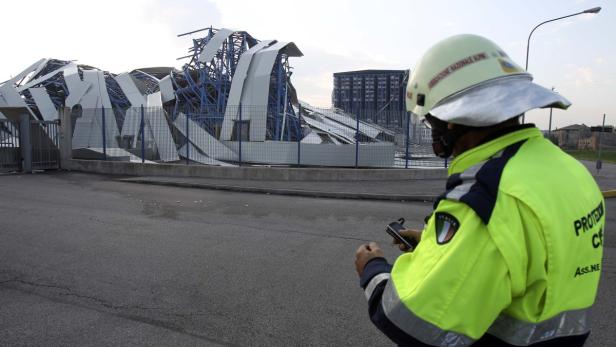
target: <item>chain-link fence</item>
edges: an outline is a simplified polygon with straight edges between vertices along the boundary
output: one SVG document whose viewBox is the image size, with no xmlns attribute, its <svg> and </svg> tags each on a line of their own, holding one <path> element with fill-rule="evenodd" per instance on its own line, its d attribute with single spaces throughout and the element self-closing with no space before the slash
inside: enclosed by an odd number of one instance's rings
<svg viewBox="0 0 616 347">
<path fill-rule="evenodd" d="M 410 122 L 407 112 L 357 112 L 358 116 L 333 109 L 316 108 L 308 105 L 300 104 L 288 109 L 277 110 L 249 105 L 227 106 L 223 108 L 187 109 L 169 109 L 162 107 L 141 107 L 119 110 L 107 108 L 87 109 L 76 108 L 71 111 L 73 158 L 83 159 L 121 160 L 135 162 L 149 162 L 236 166 L 246 165 L 273 166 L 367 167 L 380 168 L 446 167 L 446 162 L 432 154 L 430 131 L 422 125 Z"/>
</svg>

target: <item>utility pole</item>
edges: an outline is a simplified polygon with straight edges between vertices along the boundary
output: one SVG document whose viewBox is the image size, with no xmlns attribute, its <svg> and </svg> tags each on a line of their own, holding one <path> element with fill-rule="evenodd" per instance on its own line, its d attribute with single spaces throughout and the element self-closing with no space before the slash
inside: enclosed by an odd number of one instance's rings
<svg viewBox="0 0 616 347">
<path fill-rule="evenodd" d="M 601 159 L 602 149 L 601 142 L 602 134 L 605 128 L 605 118 L 606 116 L 604 112 L 601 130 L 599 133 L 598 142 L 597 144 L 598 148 L 598 159 L 596 165 L 597 173 L 602 167 L 602 163 Z"/>
</svg>

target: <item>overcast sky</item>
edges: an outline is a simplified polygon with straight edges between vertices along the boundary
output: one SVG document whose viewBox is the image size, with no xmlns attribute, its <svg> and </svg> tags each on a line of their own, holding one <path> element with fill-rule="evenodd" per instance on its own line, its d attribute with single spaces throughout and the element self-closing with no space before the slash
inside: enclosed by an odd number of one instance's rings
<svg viewBox="0 0 616 347">
<path fill-rule="evenodd" d="M 535 81 L 547 87 L 553 87 L 572 101 L 573 105 L 566 111 L 554 110 L 554 126 L 563 126 L 574 123 L 599 124 L 603 113 L 607 113 L 607 124 L 616 124 L 616 19 L 614 1 L 571 0 L 513 1 L 496 0 L 436 1 L 395 0 L 390 1 L 338 0 L 284 1 L 272 0 L 244 1 L 227 0 L 199 1 L 187 0 L 165 1 L 126 0 L 84 1 L 56 0 L 52 1 L 4 1 L 0 13 L 1 39 L 0 82 L 10 78 L 40 58 L 72 59 L 116 73 L 149 66 L 182 66 L 175 58 L 188 54 L 186 50 L 191 44 L 190 37 L 177 38 L 176 34 L 210 26 L 246 30 L 259 40 L 272 39 L 295 42 L 305 55 L 291 60 L 294 70 L 292 80 L 301 99 L 318 106 L 330 106 L 334 72 L 361 69 L 411 69 L 424 51 L 442 38 L 461 33 L 471 33 L 485 36 L 496 42 L 520 65 L 524 66 L 526 41 L 531 28 L 542 21 L 598 6 L 604 7 L 598 15 L 583 15 L 544 25 L 533 34 L 528 70 L 535 76 Z M 548 128 L 548 110 L 530 112 L 528 118 L 542 128 Z"/>
</svg>

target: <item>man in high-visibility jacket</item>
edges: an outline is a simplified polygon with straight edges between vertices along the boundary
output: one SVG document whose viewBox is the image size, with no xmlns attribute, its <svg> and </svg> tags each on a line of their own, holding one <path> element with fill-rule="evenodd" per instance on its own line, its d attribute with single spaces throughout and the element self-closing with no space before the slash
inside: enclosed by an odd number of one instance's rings
<svg viewBox="0 0 616 347">
<path fill-rule="evenodd" d="M 368 302 L 371 321 L 389 338 L 400 345 L 430 346 L 582 346 L 591 331 L 587 313 L 595 300 L 600 273 L 603 247 L 605 212 L 603 197 L 594 180 L 584 166 L 544 138 L 540 130 L 531 124 L 519 124 L 519 115 L 533 108 L 556 107 L 566 109 L 570 104 L 567 99 L 531 82 L 532 76 L 515 64 L 497 45 L 482 37 L 471 35 L 458 35 L 434 45 L 423 57 L 412 74 L 407 87 L 407 107 L 414 117 L 425 118 L 432 129 L 434 152 L 441 157 L 453 156 L 445 191 L 436 202 L 415 250 L 401 255 L 393 265 L 388 264 L 376 242 L 361 246 L 356 253 L 356 267 Z"/>
</svg>

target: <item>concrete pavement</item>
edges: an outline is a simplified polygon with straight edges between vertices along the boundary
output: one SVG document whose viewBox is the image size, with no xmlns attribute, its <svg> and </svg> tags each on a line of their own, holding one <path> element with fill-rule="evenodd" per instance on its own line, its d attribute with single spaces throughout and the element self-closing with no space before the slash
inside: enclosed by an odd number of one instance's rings
<svg viewBox="0 0 616 347">
<path fill-rule="evenodd" d="M 382 229 L 387 222 L 405 216 L 410 227 L 420 227 L 424 216 L 432 210 L 429 203 L 321 199 L 130 184 L 109 177 L 74 173 L 0 176 L 0 342 L 10 345 L 196 345 L 391 345 L 368 321 L 366 304 L 353 269 L 353 254 L 359 244 L 375 240 L 383 245 L 387 257 L 392 260 L 400 253 L 387 245 L 391 241 Z M 616 199 L 607 200 L 607 224 L 603 275 L 597 303 L 593 309 L 595 328 L 587 346 L 616 345 L 616 249 L 616 205 Z"/>
</svg>

